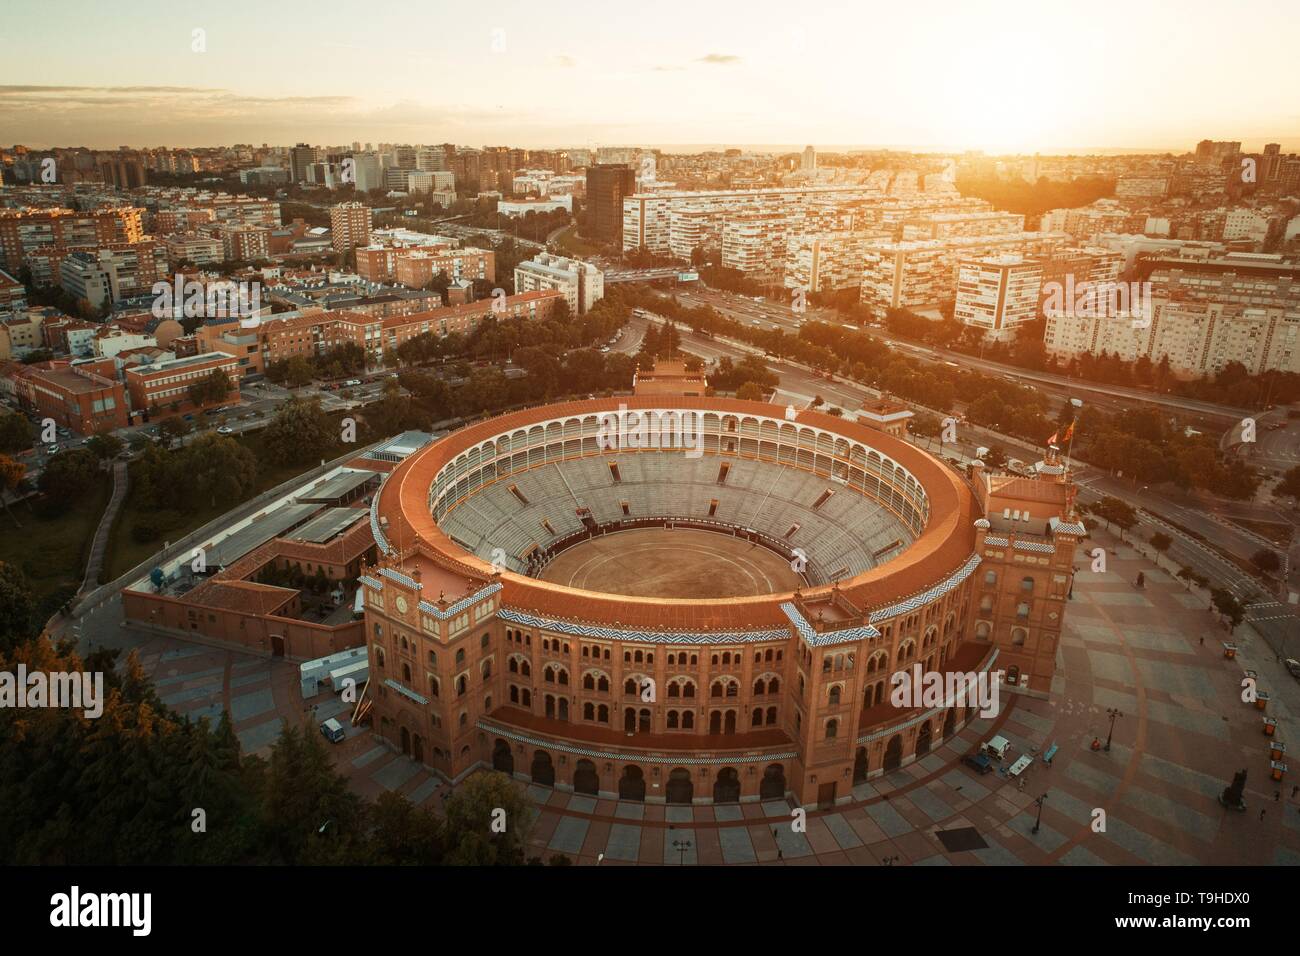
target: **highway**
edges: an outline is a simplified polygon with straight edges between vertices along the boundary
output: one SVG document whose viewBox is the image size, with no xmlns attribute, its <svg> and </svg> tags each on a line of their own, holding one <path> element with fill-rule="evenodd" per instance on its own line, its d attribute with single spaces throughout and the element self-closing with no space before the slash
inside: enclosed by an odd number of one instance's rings
<svg viewBox="0 0 1300 956">
<path fill-rule="evenodd" d="M 950 363 L 1016 381 L 1062 399 L 1068 396 L 1090 395 L 1095 404 L 1123 408 L 1134 402 L 1152 404 L 1192 416 L 1223 422 L 1237 422 L 1252 414 L 1251 410 L 1221 405 L 1120 386 L 1096 385 L 1056 374 L 1026 370 L 949 350 L 918 346 L 878 328 L 867 327 L 861 331 L 891 345 L 917 360 L 930 364 Z M 678 299 L 690 306 L 709 305 L 731 318 L 757 328 L 778 328 L 791 335 L 797 335 L 799 321 L 822 321 L 835 325 L 846 325 L 833 310 L 809 310 L 805 315 L 796 315 L 788 305 L 768 301 L 756 302 L 744 296 L 699 287 L 675 293 Z"/>
</svg>

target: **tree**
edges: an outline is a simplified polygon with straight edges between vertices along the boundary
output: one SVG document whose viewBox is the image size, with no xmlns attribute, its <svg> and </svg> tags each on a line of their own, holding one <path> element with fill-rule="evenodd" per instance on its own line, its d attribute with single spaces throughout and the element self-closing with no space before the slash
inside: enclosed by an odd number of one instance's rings
<svg viewBox="0 0 1300 956">
<path fill-rule="evenodd" d="M 1155 532 L 1150 536 L 1149 541 L 1153 548 L 1160 554 L 1164 554 L 1172 546 L 1172 539 L 1167 535 L 1161 532 Z"/>
<path fill-rule="evenodd" d="M 1092 512 L 1105 521 L 1109 530 L 1111 523 L 1120 528 L 1120 538 L 1124 541 L 1124 532 L 1130 530 L 1137 522 L 1137 514 L 1133 506 L 1117 498 L 1106 496 L 1092 508 Z"/>
<path fill-rule="evenodd" d="M 316 371 L 310 361 L 301 356 L 293 356 L 286 361 L 283 371 L 285 382 L 292 387 L 299 387 L 310 383 L 315 377 Z"/>
<path fill-rule="evenodd" d="M 107 461 L 112 459 L 120 453 L 124 445 L 122 440 L 108 431 L 101 431 L 92 437 L 86 445 L 87 449 L 101 461 Z"/>
<path fill-rule="evenodd" d="M 224 401 L 231 391 L 231 382 L 223 369 L 214 369 L 208 374 L 189 385 L 188 394 L 191 402 L 196 406 L 203 406 Z"/>
<path fill-rule="evenodd" d="M 175 416 L 164 419 L 158 426 L 159 434 L 170 442 L 175 439 L 182 438 L 191 431 L 191 425 L 181 417 Z"/>
<path fill-rule="evenodd" d="M 1284 475 L 1282 480 L 1275 489 L 1274 493 L 1278 495 L 1284 495 L 1296 498 L 1300 498 L 1300 465 L 1287 471 Z"/>
<path fill-rule="evenodd" d="M 42 493 L 56 500 L 70 501 L 76 499 L 93 485 L 99 473 L 98 462 L 92 452 L 82 449 L 60 452 L 48 461 L 39 479 L 39 487 Z"/>
<path fill-rule="evenodd" d="M 1215 609 L 1229 621 L 1229 629 L 1230 633 L 1244 620 L 1244 608 L 1236 597 L 1226 590 L 1215 588 L 1211 590 L 1211 602 Z"/>
<path fill-rule="evenodd" d="M 736 392 L 736 398 L 741 400 L 754 401 L 763 401 L 763 392 L 761 386 L 752 381 L 746 381 L 740 385 Z"/>
<path fill-rule="evenodd" d="M 334 446 L 338 437 L 329 418 L 322 409 L 317 398 L 307 399 L 291 399 L 282 406 L 265 430 L 265 445 L 268 457 L 276 464 L 299 465 L 321 460 Z"/>
<path fill-rule="evenodd" d="M 20 524 L 9 508 L 8 495 L 14 493 L 23 482 L 26 472 L 26 466 L 7 455 L 0 454 L 0 502 L 16 527 L 21 528 Z"/>
<path fill-rule="evenodd" d="M 454 865 L 499 866 L 524 864 L 529 835 L 536 818 L 536 812 L 522 790 L 507 776 L 498 772 L 479 771 L 464 781 L 445 805 L 445 831 L 449 840 L 456 842 L 448 848 L 447 862 Z M 504 811 L 504 831 L 494 833 L 493 819 L 500 819 L 500 811 Z"/>
<path fill-rule="evenodd" d="M 1281 561 L 1274 549 L 1262 548 L 1252 555 L 1251 562 L 1257 569 L 1266 574 L 1273 574 L 1281 568 Z"/>
<path fill-rule="evenodd" d="M 212 505 L 237 503 L 248 497 L 256 486 L 258 467 L 252 452 L 234 438 L 213 433 L 207 433 L 199 437 L 180 453 L 177 470 L 198 494 L 208 498 Z"/>
<path fill-rule="evenodd" d="M 0 561 L 0 655 L 8 654 L 17 644 L 32 638 L 39 628 L 38 608 L 34 597 L 22 572 L 17 566 Z"/>
<path fill-rule="evenodd" d="M 34 437 L 30 425 L 22 415 L 11 413 L 0 413 L 0 453 L 9 454 L 23 451 L 33 447 Z"/>
</svg>

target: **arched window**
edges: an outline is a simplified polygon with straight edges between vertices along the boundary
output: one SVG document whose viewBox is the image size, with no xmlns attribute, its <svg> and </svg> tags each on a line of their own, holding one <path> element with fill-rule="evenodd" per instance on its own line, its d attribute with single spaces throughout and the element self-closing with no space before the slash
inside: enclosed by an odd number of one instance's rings
<svg viewBox="0 0 1300 956">
<path fill-rule="evenodd" d="M 841 699 L 841 689 L 840 685 L 832 685 L 829 690 L 829 702 L 830 706 L 839 706 Z"/>
<path fill-rule="evenodd" d="M 769 679 L 767 691 L 770 694 L 775 694 L 779 691 L 780 683 L 779 679 L 775 677 Z"/>
<path fill-rule="evenodd" d="M 517 673 L 519 668 L 517 659 L 512 657 L 508 659 L 508 671 L 512 673 Z"/>
<path fill-rule="evenodd" d="M 625 680 L 624 687 L 624 693 L 628 695 L 633 695 L 637 693 L 637 685 L 635 680 L 629 677 Z"/>
<path fill-rule="evenodd" d="M 693 729 L 694 721 L 694 712 L 689 710 L 681 712 L 681 728 L 687 730 Z"/>
<path fill-rule="evenodd" d="M 531 664 L 526 660 L 522 660 L 521 665 L 520 672 L 522 676 L 531 676 Z"/>
<path fill-rule="evenodd" d="M 583 675 L 583 690 L 595 690 L 595 677 L 589 672 Z"/>
<path fill-rule="evenodd" d="M 1028 592 L 1032 592 L 1034 588 L 1034 580 L 1031 576 L 1022 577 L 1021 585 L 1022 591 Z"/>
<path fill-rule="evenodd" d="M 603 674 L 599 676 L 597 683 L 597 690 L 601 692 L 608 692 L 610 688 L 610 683 L 608 677 Z"/>
<path fill-rule="evenodd" d="M 667 696 L 670 698 L 678 698 L 680 695 L 680 685 L 674 682 L 669 682 L 667 690 Z"/>
<path fill-rule="evenodd" d="M 674 710 L 670 710 L 667 712 L 666 723 L 667 729 L 673 730 L 678 728 L 678 712 Z"/>
<path fill-rule="evenodd" d="M 762 708 L 754 708 L 752 713 L 751 724 L 755 727 L 761 726 L 763 721 L 763 712 Z"/>
<path fill-rule="evenodd" d="M 832 739 L 836 737 L 838 732 L 838 721 L 833 718 L 827 721 L 825 735 L 826 739 Z"/>
<path fill-rule="evenodd" d="M 463 675 L 459 676 L 456 682 L 458 696 L 465 694 L 467 690 L 467 678 Z"/>
<path fill-rule="evenodd" d="M 509 685 L 509 701 L 516 704 L 519 702 L 519 688 L 514 685 Z"/>
<path fill-rule="evenodd" d="M 457 650 L 455 657 L 455 663 L 457 667 L 463 665 L 465 658 L 465 652 L 463 648 Z"/>
<path fill-rule="evenodd" d="M 403 663 L 402 666 L 402 673 L 403 681 L 409 684 L 411 680 L 411 670 L 409 664 Z"/>
</svg>

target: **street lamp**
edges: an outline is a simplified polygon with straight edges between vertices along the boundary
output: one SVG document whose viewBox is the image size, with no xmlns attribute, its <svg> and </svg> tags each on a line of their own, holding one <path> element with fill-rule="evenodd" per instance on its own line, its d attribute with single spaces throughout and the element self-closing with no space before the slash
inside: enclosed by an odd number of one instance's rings
<svg viewBox="0 0 1300 956">
<path fill-rule="evenodd" d="M 691 848 L 693 844 L 690 840 L 674 840 L 672 845 L 679 851 L 679 865 L 684 865 L 684 858 L 685 852 Z"/>
<path fill-rule="evenodd" d="M 1110 718 L 1110 725 L 1107 740 L 1104 749 L 1108 753 L 1111 748 L 1111 742 L 1115 720 L 1124 715 L 1116 708 L 1108 708 L 1107 713 Z"/>
<path fill-rule="evenodd" d="M 1032 829 L 1032 834 L 1036 834 L 1040 831 L 1042 810 L 1043 805 L 1048 797 L 1046 792 L 1034 801 L 1037 806 L 1037 816 L 1035 824 Z"/>
</svg>

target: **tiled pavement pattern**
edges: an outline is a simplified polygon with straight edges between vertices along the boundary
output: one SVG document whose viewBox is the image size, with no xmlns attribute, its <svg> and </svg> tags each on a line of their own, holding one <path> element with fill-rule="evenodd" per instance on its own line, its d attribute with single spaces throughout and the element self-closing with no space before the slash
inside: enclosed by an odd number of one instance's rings
<svg viewBox="0 0 1300 956">
<path fill-rule="evenodd" d="M 1300 687 L 1278 667 L 1266 645 L 1247 636 L 1235 662 L 1222 658 L 1223 630 L 1180 583 L 1104 534 L 1097 541 L 1113 552 L 1108 573 L 1091 574 L 1081 561 L 1049 702 L 1016 697 L 997 718 L 977 721 L 920 762 L 854 788 L 852 804 L 807 814 L 806 832 L 795 832 L 784 801 L 693 807 L 629 803 L 527 786 L 539 813 L 531 839 L 536 854 L 564 854 L 581 863 L 678 865 L 713 864 L 881 865 L 885 860 L 924 865 L 1300 864 L 1300 803 L 1289 795 L 1300 780 L 1300 765 L 1279 785 L 1269 781 L 1261 714 L 1240 700 L 1243 666 L 1260 671 L 1260 686 L 1274 695 L 1267 712 L 1280 720 L 1278 739 L 1299 742 Z M 274 740 L 284 719 L 318 722 L 346 708 L 336 697 L 322 695 L 312 713 L 300 700 L 295 666 L 161 638 L 123 634 L 122 644 L 138 646 L 164 700 L 180 712 L 216 718 L 226 709 L 247 752 L 265 751 Z M 439 807 L 447 789 L 426 770 L 379 744 L 363 729 L 349 728 L 347 741 L 333 748 L 340 768 L 367 798 L 394 789 L 415 802 Z M 998 773 L 978 777 L 959 761 L 995 728 L 1016 745 L 1015 755 L 1060 745 L 1052 768 L 1036 760 L 1023 791 Z M 1215 798 L 1238 768 L 1248 768 L 1247 813 L 1223 811 Z M 974 826 L 987 848 L 948 854 L 935 832 Z M 1110 706 L 1120 709 L 1110 754 L 1088 749 L 1094 735 L 1105 741 Z M 1036 796 L 1047 793 L 1040 830 L 1033 835 Z M 1096 810 L 1105 810 L 1105 831 L 1092 831 Z M 1140 569 L 1147 577 L 1144 591 L 1131 584 Z"/>
</svg>

